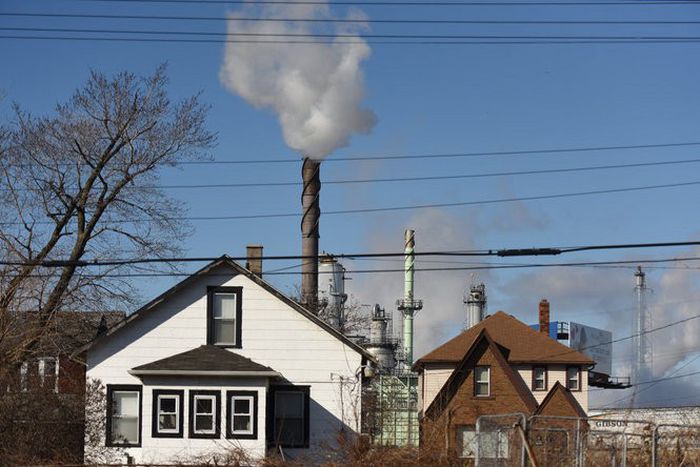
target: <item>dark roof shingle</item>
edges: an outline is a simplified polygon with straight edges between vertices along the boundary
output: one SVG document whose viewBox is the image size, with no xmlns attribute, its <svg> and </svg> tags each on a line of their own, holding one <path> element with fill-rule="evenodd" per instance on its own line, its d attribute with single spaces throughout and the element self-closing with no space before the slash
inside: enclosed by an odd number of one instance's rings
<svg viewBox="0 0 700 467">
<path fill-rule="evenodd" d="M 215 373 L 220 372 L 232 372 L 273 374 L 274 370 L 228 350 L 212 345 L 204 345 L 197 348 L 162 359 L 136 367 L 131 370 L 131 374 L 146 374 L 151 373 L 164 374 L 171 372 Z"/>
</svg>

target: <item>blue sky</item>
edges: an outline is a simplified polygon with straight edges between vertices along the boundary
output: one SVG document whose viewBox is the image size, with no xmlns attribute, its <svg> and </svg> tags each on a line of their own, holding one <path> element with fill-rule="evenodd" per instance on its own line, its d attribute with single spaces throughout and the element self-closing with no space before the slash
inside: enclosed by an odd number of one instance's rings
<svg viewBox="0 0 700 467">
<path fill-rule="evenodd" d="M 402 155 L 693 142 L 700 142 L 699 43 L 667 44 L 490 45 L 371 45 L 372 55 L 362 63 L 366 91 L 364 103 L 379 119 L 371 134 L 354 136 L 349 147 L 336 151 L 323 163 L 322 179 L 406 177 L 543 169 L 698 158 L 698 147 L 424 160 L 341 162 L 333 158 L 355 155 Z M 321 249 L 331 252 L 399 251 L 404 228 L 416 228 L 418 249 L 511 248 L 692 240 L 698 237 L 697 208 L 699 186 L 627 193 L 467 207 L 386 213 L 321 216 Z M 218 78 L 224 55 L 223 44 L 198 44 L 0 40 L 0 91 L 5 95 L 0 114 L 8 118 L 12 101 L 35 114 L 47 113 L 87 79 L 90 68 L 109 73 L 126 69 L 141 74 L 151 73 L 158 64 L 167 61 L 173 98 L 202 92 L 202 100 L 212 106 L 208 125 L 220 136 L 211 156 L 220 160 L 298 158 L 284 143 L 276 116 L 270 111 L 257 109 L 224 88 Z M 322 211 L 495 199 L 684 182 L 700 180 L 699 163 L 674 166 L 428 182 L 327 185 L 322 188 Z M 502 309 L 525 321 L 536 322 L 537 303 L 545 296 L 552 302 L 554 317 L 609 328 L 619 337 L 630 334 L 633 275 L 631 269 L 552 269 L 479 272 L 489 291 L 489 309 Z M 595 7 L 361 7 L 370 19 L 437 19 L 556 20 L 561 19 L 700 20 L 700 5 L 626 6 Z M 189 256 L 243 255 L 247 243 L 263 243 L 267 255 L 300 253 L 298 218 L 195 222 L 193 235 L 184 242 Z M 426 303 L 416 322 L 417 354 L 423 353 L 460 330 L 463 291 L 471 279 L 469 271 L 417 273 L 417 293 Z M 700 35 L 700 25 L 526 25 L 373 25 L 371 33 L 530 35 Z M 299 187 L 171 190 L 173 196 L 186 201 L 192 216 L 299 212 Z M 15 12 L 222 16 L 236 7 L 217 4 L 190 5 L 61 1 L 8 1 L 0 4 L 0 13 Z M 300 163 L 190 167 L 163 172 L 162 184 L 299 181 Z M 655 290 L 656 324 L 691 314 L 700 297 L 696 271 L 650 270 L 649 283 Z M 48 27 L 212 31 L 225 32 L 225 22 L 135 21 L 0 17 L 2 27 Z M 388 309 L 401 294 L 401 273 L 378 275 L 352 274 L 348 287 L 360 304 L 383 303 Z M 686 248 L 658 251 L 599 252 L 556 258 L 564 261 L 631 259 L 695 255 Z M 695 354 L 685 335 L 673 336 L 674 357 L 666 357 L 670 372 Z M 350 270 L 395 266 L 401 263 L 354 261 L 345 263 Z M 281 289 L 292 292 L 299 276 L 268 276 Z M 151 297 L 173 282 L 162 280 L 143 285 L 144 298 Z M 348 9 L 333 7 L 333 14 L 344 17 Z M 265 264 L 269 270 L 294 264 Z M 623 363 L 624 348 L 615 348 Z M 27 34 L 4 30 L 5 35 Z M 509 262 L 532 262 L 527 258 Z"/>
</svg>

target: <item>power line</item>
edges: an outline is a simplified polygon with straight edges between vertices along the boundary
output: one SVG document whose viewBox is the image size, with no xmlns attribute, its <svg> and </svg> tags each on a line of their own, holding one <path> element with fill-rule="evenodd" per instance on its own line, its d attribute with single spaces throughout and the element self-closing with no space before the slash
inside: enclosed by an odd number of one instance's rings
<svg viewBox="0 0 700 467">
<path fill-rule="evenodd" d="M 353 209 L 323 211 L 323 216 L 373 213 L 406 211 L 422 209 L 460 207 L 530 201 L 599 195 L 681 187 L 700 185 L 700 181 L 687 182 L 620 188 L 554 194 L 505 198 L 487 200 L 423 204 L 386 207 Z M 228 215 L 165 217 L 158 218 L 159 221 L 206 221 L 290 218 L 300 217 L 300 213 L 272 213 L 270 214 Z M 105 221 L 106 224 L 144 223 L 154 221 L 150 219 L 140 219 L 118 219 Z M 0 222 L 0 225 L 23 225 L 19 222 Z M 37 225 L 53 225 L 48 221 L 36 222 Z"/>
<path fill-rule="evenodd" d="M 427 40 L 442 40 L 446 41 L 467 40 L 555 40 L 566 41 L 570 40 L 607 41 L 611 40 L 622 41 L 665 41 L 669 40 L 678 41 L 700 41 L 700 36 L 681 36 L 609 35 L 602 36 L 598 35 L 501 35 L 479 34 L 362 34 L 330 33 L 308 33 L 286 32 L 279 33 L 263 32 L 217 32 L 166 30 L 145 30 L 67 28 L 21 27 L 0 27 L 0 31 L 25 32 L 36 32 L 96 34 L 164 35 L 171 36 L 201 36 L 233 38 L 280 39 L 333 39 L 364 39 Z"/>
<path fill-rule="evenodd" d="M 433 2 L 421 1 L 386 1 L 338 0 L 334 1 L 318 0 L 258 0 L 255 4 L 264 5 L 293 5 L 364 6 L 408 7 L 413 6 L 444 7 L 471 6 L 610 6 L 614 5 L 625 6 L 668 5 L 697 5 L 697 1 L 689 0 L 671 0 L 667 1 L 651 0 L 617 1 L 571 1 L 567 2 L 557 1 L 546 2 L 542 1 L 496 1 L 492 2 L 484 1 L 437 1 Z M 114 3 L 163 3 L 196 4 L 248 4 L 250 0 L 94 0 L 94 1 Z"/>
<path fill-rule="evenodd" d="M 506 264 L 497 265 L 416 268 L 415 271 L 432 272 L 464 271 L 473 270 L 508 269 L 558 267 L 571 267 L 613 265 L 636 265 L 641 264 L 692 261 L 699 261 L 700 257 L 676 257 L 660 259 L 646 259 L 557 263 Z M 80 260 L 76 261 L 60 260 L 50 260 L 34 263 L 23 261 L 0 261 L 0 265 L 13 266 L 20 266 L 31 265 L 50 268 L 58 268 L 68 266 L 85 267 L 128 266 L 140 264 L 211 262 L 221 258 L 219 257 L 183 257 L 181 258 L 150 258 L 107 260 Z M 468 252 L 416 252 L 415 256 L 499 256 L 498 253 L 503 250 L 481 251 L 475 251 Z M 342 254 L 332 255 L 336 259 L 381 258 L 402 256 L 406 253 L 360 253 L 358 254 Z M 316 260 L 316 256 L 285 255 L 283 256 L 266 256 L 262 260 Z M 404 268 L 387 268 L 383 269 L 352 270 L 347 268 L 347 273 L 376 273 L 403 272 Z M 248 259 L 245 257 L 227 257 L 235 261 L 242 261 Z M 161 274 L 190 275 L 185 273 L 155 273 Z M 302 274 L 298 272 L 281 272 L 281 274 Z"/>
<path fill-rule="evenodd" d="M 437 159 L 493 157 L 552 155 L 550 154 L 570 154 L 592 152 L 623 151 L 627 150 L 692 147 L 700 146 L 700 142 L 679 142 L 675 143 L 656 143 L 652 144 L 597 146 L 579 147 L 549 148 L 499 151 L 440 153 L 417 154 L 411 155 L 400 154 L 378 155 L 355 155 L 339 157 L 331 157 L 324 159 L 322 163 L 382 160 L 404 160 Z M 187 161 L 178 162 L 177 165 L 227 165 L 250 164 L 299 163 L 303 158 L 270 158 L 235 160 L 209 160 Z M 12 164 L 20 167 L 33 165 L 31 164 Z"/>
<path fill-rule="evenodd" d="M 494 172 L 471 174 L 449 175 L 414 177 L 396 177 L 365 179 L 353 179 L 323 180 L 324 185 L 408 182 L 448 180 L 510 176 L 582 172 L 586 171 L 607 170 L 661 166 L 695 163 L 700 163 L 700 159 L 688 159 L 686 160 L 664 161 L 596 166 L 534 170 Z M 291 187 L 302 186 L 301 182 L 246 182 L 242 183 L 204 184 L 151 185 L 129 187 L 130 190 L 149 189 L 157 188 L 164 189 L 191 189 L 214 188 L 258 188 L 281 187 Z M 36 191 L 40 188 L 19 188 L 14 191 Z M 9 187 L 0 191 L 10 191 Z"/>
<path fill-rule="evenodd" d="M 475 25 L 479 24 L 490 25 L 642 25 L 689 25 L 700 24 L 700 21 L 676 20 L 475 20 L 453 19 L 386 19 L 328 18 L 296 18 L 292 17 L 284 18 L 276 17 L 272 18 L 237 16 L 187 16 L 153 15 L 96 14 L 56 13 L 1 12 L 0 16 L 14 17 L 39 18 L 103 19 L 190 21 L 276 22 L 363 24 L 414 24 L 455 25 Z"/>
<path fill-rule="evenodd" d="M 618 40 L 606 40 L 602 39 L 594 40 L 460 40 L 347 40 L 340 41 L 334 40 L 280 40 L 270 39 L 266 40 L 252 39 L 189 39 L 167 38 L 104 37 L 74 36 L 60 36 L 0 35 L 0 39 L 19 40 L 81 41 L 94 42 L 160 43 L 169 44 L 220 44 L 233 43 L 237 44 L 308 45 L 353 44 L 388 45 L 421 45 L 425 46 L 444 45 L 554 45 L 617 44 L 699 44 L 700 40 L 690 39 L 670 39 L 650 40 L 640 39 Z"/>
</svg>

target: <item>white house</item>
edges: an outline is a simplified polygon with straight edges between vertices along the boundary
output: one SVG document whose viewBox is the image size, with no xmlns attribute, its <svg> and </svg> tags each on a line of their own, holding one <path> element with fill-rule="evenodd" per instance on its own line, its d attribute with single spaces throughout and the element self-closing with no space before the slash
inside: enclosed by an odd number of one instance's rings
<svg viewBox="0 0 700 467">
<path fill-rule="evenodd" d="M 326 455 L 342 433 L 352 435 L 359 432 L 362 380 L 365 368 L 373 357 L 343 335 L 263 280 L 257 267 L 255 273 L 223 256 L 168 290 L 86 347 L 87 378 L 100 380 L 106 386 L 107 408 L 104 444 L 96 447 L 86 446 L 86 458 L 98 451 L 131 457 L 137 463 L 164 463 L 211 456 L 235 449 L 242 450 L 250 457 L 259 458 L 272 451 L 290 458 L 314 460 Z"/>
</svg>

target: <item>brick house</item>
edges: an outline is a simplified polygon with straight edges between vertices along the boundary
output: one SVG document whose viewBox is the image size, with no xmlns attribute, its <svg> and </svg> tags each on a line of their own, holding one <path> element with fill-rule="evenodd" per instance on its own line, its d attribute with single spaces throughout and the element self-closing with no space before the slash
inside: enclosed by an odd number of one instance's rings
<svg viewBox="0 0 700 467">
<path fill-rule="evenodd" d="M 559 343 L 544 333 L 532 329 L 512 316 L 500 311 L 418 359 L 413 368 L 419 375 L 419 406 L 423 436 L 439 433 L 440 439 L 444 439 L 445 450 L 455 457 L 474 457 L 474 443 L 477 419 L 483 415 L 518 413 L 526 415 L 585 417 L 588 404 L 587 382 L 584 376 L 594 363 L 590 358 Z M 506 448 L 493 456 L 508 457 L 508 439 L 499 440 Z"/>
</svg>

